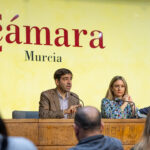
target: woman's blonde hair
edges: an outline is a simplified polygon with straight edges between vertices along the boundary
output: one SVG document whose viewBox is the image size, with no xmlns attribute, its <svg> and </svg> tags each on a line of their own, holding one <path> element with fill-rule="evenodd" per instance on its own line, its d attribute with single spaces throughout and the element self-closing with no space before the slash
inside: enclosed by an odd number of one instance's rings
<svg viewBox="0 0 150 150">
<path fill-rule="evenodd" d="M 147 116 L 147 118 L 145 124 L 144 131 L 140 141 L 137 145 L 136 144 L 134 150 L 149 150 L 150 148 L 150 111 Z"/>
<path fill-rule="evenodd" d="M 114 98 L 114 94 L 112 90 L 112 89 L 114 82 L 116 82 L 118 80 L 122 80 L 124 84 L 125 88 L 125 92 L 123 96 L 127 94 L 128 94 L 128 88 L 126 80 L 121 76 L 116 76 L 114 77 L 113 77 L 109 85 L 109 87 L 106 94 L 105 98 L 109 99 L 110 100 L 114 100 L 115 96 Z"/>
</svg>

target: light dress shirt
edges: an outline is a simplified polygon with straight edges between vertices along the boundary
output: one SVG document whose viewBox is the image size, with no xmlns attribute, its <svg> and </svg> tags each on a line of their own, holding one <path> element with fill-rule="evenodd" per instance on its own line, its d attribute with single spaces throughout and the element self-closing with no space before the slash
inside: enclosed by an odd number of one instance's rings
<svg viewBox="0 0 150 150">
<path fill-rule="evenodd" d="M 66 93 L 66 96 L 63 100 L 63 98 L 58 91 L 57 91 L 59 99 L 60 105 L 60 109 L 64 111 L 66 109 L 68 109 L 68 99 L 69 95 L 70 94 Z M 64 114 L 64 118 L 67 118 L 68 115 L 66 114 Z"/>
</svg>

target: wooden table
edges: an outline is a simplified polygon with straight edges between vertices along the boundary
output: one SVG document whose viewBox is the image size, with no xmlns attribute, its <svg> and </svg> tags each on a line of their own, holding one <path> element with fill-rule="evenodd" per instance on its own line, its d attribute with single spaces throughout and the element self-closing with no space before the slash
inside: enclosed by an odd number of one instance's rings
<svg viewBox="0 0 150 150">
<path fill-rule="evenodd" d="M 73 119 L 5 119 L 6 127 L 7 125 L 9 135 L 14 136 L 22 136 L 27 138 L 34 142 L 34 143 L 38 148 L 40 150 L 65 150 L 77 144 L 77 141 L 74 133 L 73 124 Z M 137 143 L 141 136 L 144 128 L 145 119 L 102 119 L 104 123 L 104 129 L 103 134 L 109 136 L 117 138 L 121 140 L 123 144 L 125 150 L 129 150 L 135 143 Z"/>
</svg>

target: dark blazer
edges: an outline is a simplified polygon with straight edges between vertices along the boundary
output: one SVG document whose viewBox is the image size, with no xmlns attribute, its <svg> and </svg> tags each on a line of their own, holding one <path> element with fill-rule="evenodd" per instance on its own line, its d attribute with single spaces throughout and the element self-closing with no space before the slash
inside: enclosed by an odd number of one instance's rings
<svg viewBox="0 0 150 150">
<path fill-rule="evenodd" d="M 123 147 L 121 141 L 115 138 L 110 137 L 102 135 L 94 135 L 96 136 L 92 136 L 85 138 L 81 139 L 79 142 L 76 146 L 69 149 L 67 150 L 123 150 Z"/>
<path fill-rule="evenodd" d="M 60 109 L 60 104 L 58 95 L 56 89 L 52 89 L 45 91 L 41 93 L 41 95 L 39 105 L 39 118 L 64 118 L 63 110 Z M 79 100 L 78 95 L 74 94 L 76 93 L 71 92 L 67 93 L 69 94 L 68 101 L 68 108 L 72 105 L 77 105 L 79 104 Z M 68 118 L 74 118 L 74 115 L 72 114 L 68 114 Z"/>
</svg>

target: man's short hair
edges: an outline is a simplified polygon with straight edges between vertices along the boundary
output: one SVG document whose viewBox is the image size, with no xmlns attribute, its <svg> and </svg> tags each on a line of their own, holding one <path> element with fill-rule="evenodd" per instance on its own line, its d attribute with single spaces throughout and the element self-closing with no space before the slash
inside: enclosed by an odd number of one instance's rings
<svg viewBox="0 0 150 150">
<path fill-rule="evenodd" d="M 95 107 L 87 106 L 87 107 L 83 107 L 78 109 L 75 115 L 75 124 L 81 128 L 85 130 L 92 130 L 99 129 L 101 125 L 101 115 L 100 111 L 96 108 Z M 89 111 L 88 112 L 88 108 L 95 110 L 93 111 L 95 112 Z M 93 116 L 92 114 L 93 112 Z"/>
<path fill-rule="evenodd" d="M 73 75 L 71 71 L 65 68 L 63 68 L 56 70 L 56 72 L 54 73 L 54 77 L 55 81 L 56 79 L 60 80 L 61 76 L 66 75 L 64 74 L 69 74 Z"/>
</svg>

